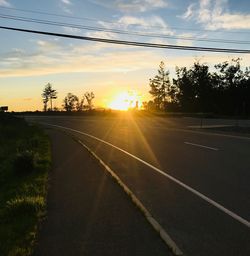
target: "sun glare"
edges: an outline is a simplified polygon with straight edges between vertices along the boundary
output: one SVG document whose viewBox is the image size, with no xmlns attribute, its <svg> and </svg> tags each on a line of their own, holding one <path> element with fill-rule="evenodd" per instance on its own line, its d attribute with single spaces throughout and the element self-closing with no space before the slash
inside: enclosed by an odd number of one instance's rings
<svg viewBox="0 0 250 256">
<path fill-rule="evenodd" d="M 140 108 L 141 103 L 140 102 L 140 96 L 135 92 L 122 92 L 120 93 L 115 95 L 112 100 L 108 107 L 115 110 L 121 110 L 126 111 L 130 109 L 139 108 Z"/>
</svg>

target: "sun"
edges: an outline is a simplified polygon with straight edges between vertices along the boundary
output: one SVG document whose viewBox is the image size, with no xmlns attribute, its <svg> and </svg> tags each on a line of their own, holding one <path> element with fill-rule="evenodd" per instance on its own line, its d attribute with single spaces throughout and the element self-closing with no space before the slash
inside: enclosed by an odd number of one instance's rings
<svg viewBox="0 0 250 256">
<path fill-rule="evenodd" d="M 141 104 L 140 103 L 140 96 L 135 92 L 120 92 L 113 97 L 113 99 L 108 106 L 110 108 L 115 110 L 119 110 L 126 111 L 130 109 L 139 108 Z"/>
</svg>

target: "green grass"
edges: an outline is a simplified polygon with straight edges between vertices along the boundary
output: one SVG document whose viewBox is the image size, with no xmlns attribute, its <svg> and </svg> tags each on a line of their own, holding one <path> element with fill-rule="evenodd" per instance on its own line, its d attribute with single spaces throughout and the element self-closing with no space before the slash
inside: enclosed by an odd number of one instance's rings
<svg viewBox="0 0 250 256">
<path fill-rule="evenodd" d="M 23 119 L 14 117 L 7 114 L 0 113 L 0 205 L 0 255 L 7 256 L 27 256 L 32 254 L 34 245 L 36 238 L 39 223 L 46 213 L 46 199 L 48 172 L 51 164 L 50 147 L 48 138 L 40 128 L 26 123 Z"/>
</svg>

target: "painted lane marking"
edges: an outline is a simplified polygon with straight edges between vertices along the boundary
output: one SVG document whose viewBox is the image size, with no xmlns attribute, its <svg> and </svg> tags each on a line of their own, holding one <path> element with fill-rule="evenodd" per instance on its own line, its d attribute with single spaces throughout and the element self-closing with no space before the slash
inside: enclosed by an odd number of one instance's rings
<svg viewBox="0 0 250 256">
<path fill-rule="evenodd" d="M 184 144 L 190 145 L 202 148 L 210 149 L 211 150 L 217 151 L 220 149 L 211 147 L 198 144 L 188 142 L 184 142 Z"/>
<path fill-rule="evenodd" d="M 249 228 L 250 228 L 250 222 L 246 220 L 240 216 L 226 208 L 220 204 L 213 200 L 196 190 L 177 179 L 170 175 L 164 172 L 158 168 L 145 161 L 138 157 L 128 152 L 121 148 L 101 139 L 94 136 L 90 134 L 83 132 L 67 127 L 56 125 L 41 122 L 43 124 L 54 127 L 60 128 L 78 133 L 84 135 L 88 137 L 96 140 L 112 147 L 137 160 L 147 166 L 179 185 L 197 196 L 215 207 L 242 224 Z"/>
<path fill-rule="evenodd" d="M 108 165 L 104 163 L 102 159 L 98 156 L 86 145 L 80 140 L 78 140 L 78 143 L 84 147 L 93 157 L 99 161 L 99 162 L 104 168 L 116 181 L 130 198 L 132 201 L 144 215 L 146 219 L 150 224 L 157 232 L 160 236 L 161 238 L 171 250 L 175 256 L 183 256 L 183 253 L 172 239 L 170 236 L 152 215 L 149 211 L 137 197 L 119 177 Z"/>
</svg>

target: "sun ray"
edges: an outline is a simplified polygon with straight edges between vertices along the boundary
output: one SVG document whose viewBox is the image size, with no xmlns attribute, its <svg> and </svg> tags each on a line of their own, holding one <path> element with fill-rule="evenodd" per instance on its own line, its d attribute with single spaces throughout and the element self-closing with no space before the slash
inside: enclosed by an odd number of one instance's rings
<svg viewBox="0 0 250 256">
<path fill-rule="evenodd" d="M 113 100 L 108 105 L 108 107 L 115 110 L 119 110 L 126 111 L 130 109 L 140 108 L 141 106 L 141 101 L 140 97 L 137 92 L 131 91 L 127 91 L 129 92 L 121 92 L 114 96 Z"/>
</svg>

